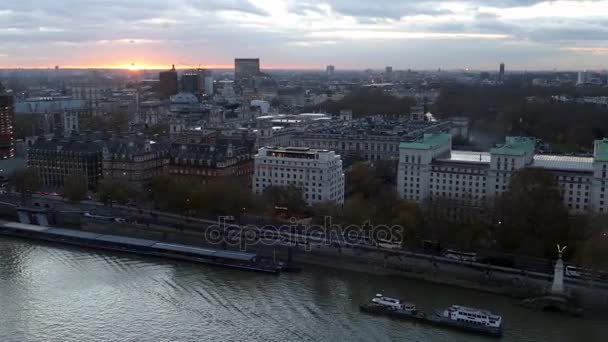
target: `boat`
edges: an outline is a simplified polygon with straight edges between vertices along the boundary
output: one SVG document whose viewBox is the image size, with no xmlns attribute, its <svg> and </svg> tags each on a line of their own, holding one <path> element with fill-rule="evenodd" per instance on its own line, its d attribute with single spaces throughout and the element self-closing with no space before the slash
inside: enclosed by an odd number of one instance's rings
<svg viewBox="0 0 608 342">
<path fill-rule="evenodd" d="M 480 309 L 457 305 L 453 305 L 437 312 L 436 314 L 444 324 L 460 330 L 480 333 L 495 336 L 502 336 L 502 326 L 503 324 L 502 317 L 489 311 Z"/>
<path fill-rule="evenodd" d="M 403 302 L 400 299 L 388 297 L 381 294 L 376 294 L 376 296 L 372 299 L 370 303 L 360 304 L 360 310 L 364 312 L 375 314 L 382 314 L 395 316 L 399 316 L 404 318 L 408 318 L 414 316 L 418 314 L 415 304 Z"/>
<path fill-rule="evenodd" d="M 496 337 L 502 336 L 502 317 L 488 311 L 456 305 L 453 305 L 443 310 L 439 310 L 429 314 L 417 309 L 415 305 L 411 303 L 405 303 L 398 299 L 384 296 L 378 293 L 369 303 L 360 304 L 360 310 L 365 313 L 381 315 L 414 321 L 422 324 L 426 324 L 435 326 Z"/>
</svg>

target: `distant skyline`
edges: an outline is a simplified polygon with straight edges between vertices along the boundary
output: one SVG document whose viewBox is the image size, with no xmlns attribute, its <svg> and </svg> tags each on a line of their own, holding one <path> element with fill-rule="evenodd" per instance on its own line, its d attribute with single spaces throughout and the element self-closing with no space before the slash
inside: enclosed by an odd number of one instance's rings
<svg viewBox="0 0 608 342">
<path fill-rule="evenodd" d="M 181 0 L 176 2 L 163 0 L 98 0 L 93 2 L 74 0 L 22 0 L 6 2 L 0 6 L 0 68 L 51 68 L 55 66 L 86 68 L 165 69 L 174 64 L 179 68 L 203 67 L 216 68 L 232 68 L 234 57 L 260 57 L 263 69 L 324 69 L 327 64 L 335 65 L 337 70 L 371 68 L 380 70 L 389 65 L 396 69 L 475 69 L 496 70 L 502 61 L 508 70 L 600 70 L 608 68 L 608 0 L 576 1 L 495 0 L 491 1 L 425 0 L 417 1 L 385 0 L 379 1 L 357 0 Z"/>
</svg>

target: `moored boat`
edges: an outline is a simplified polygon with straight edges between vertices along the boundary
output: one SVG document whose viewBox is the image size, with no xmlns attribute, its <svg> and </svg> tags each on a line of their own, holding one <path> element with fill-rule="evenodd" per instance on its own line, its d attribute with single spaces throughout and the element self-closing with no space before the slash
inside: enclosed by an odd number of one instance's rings
<svg viewBox="0 0 608 342">
<path fill-rule="evenodd" d="M 453 305 L 445 309 L 436 313 L 444 324 L 460 330 L 475 332 L 495 336 L 501 336 L 503 325 L 502 317 L 489 311 L 480 309 L 457 305 Z"/>
<path fill-rule="evenodd" d="M 428 314 L 423 311 L 418 310 L 414 304 L 410 303 L 405 303 L 398 299 L 377 294 L 369 303 L 360 304 L 360 311 L 372 314 L 384 315 L 397 318 L 410 320 L 435 326 L 496 337 L 502 336 L 502 317 L 485 310 L 456 305 Z"/>
</svg>

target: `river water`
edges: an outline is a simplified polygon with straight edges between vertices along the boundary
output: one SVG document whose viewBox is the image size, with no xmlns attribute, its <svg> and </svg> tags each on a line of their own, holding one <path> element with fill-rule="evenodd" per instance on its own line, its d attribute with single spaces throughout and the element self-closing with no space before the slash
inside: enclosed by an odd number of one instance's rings
<svg viewBox="0 0 608 342">
<path fill-rule="evenodd" d="M 358 304 L 368 300 L 379 291 L 416 302 L 418 306 L 429 309 L 455 304 L 461 304 L 487 308 L 502 314 L 506 322 L 504 341 L 605 341 L 608 324 L 608 317 L 603 316 L 581 319 L 531 311 L 515 306 L 511 299 L 398 278 L 364 274 L 309 266 L 300 274 L 265 275 L 212 267 L 198 264 L 40 243 L 10 238 L 0 237 L 0 341 L 75 341 L 321 341 L 486 341 L 490 339 L 383 317 L 369 316 L 358 312 Z"/>
</svg>

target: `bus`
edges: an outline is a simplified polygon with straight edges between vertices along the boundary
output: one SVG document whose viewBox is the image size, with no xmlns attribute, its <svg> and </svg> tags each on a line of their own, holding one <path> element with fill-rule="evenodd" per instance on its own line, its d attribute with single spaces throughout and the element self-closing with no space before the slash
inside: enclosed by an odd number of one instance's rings
<svg viewBox="0 0 608 342">
<path fill-rule="evenodd" d="M 448 249 L 443 253 L 443 257 L 450 259 L 457 260 L 463 262 L 476 262 L 477 260 L 477 254 L 472 252 L 465 252 Z"/>
</svg>

